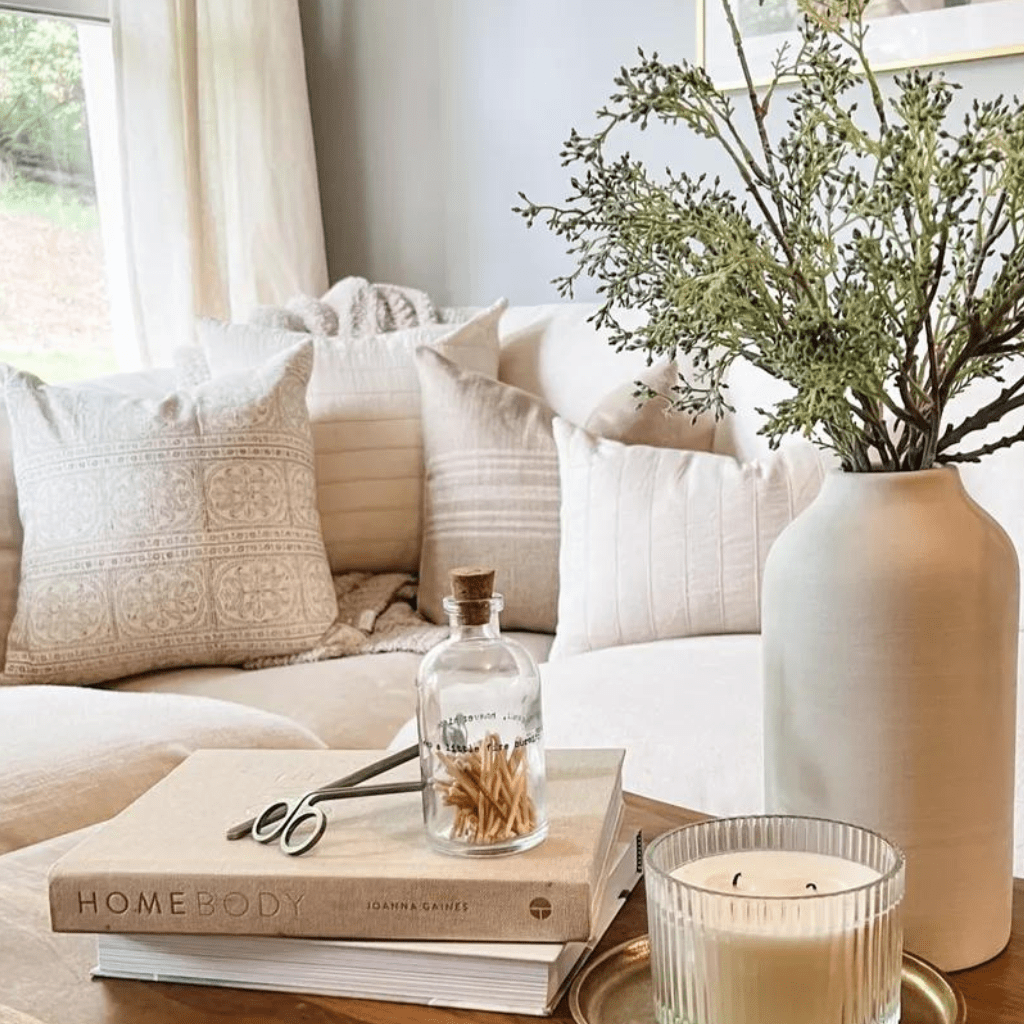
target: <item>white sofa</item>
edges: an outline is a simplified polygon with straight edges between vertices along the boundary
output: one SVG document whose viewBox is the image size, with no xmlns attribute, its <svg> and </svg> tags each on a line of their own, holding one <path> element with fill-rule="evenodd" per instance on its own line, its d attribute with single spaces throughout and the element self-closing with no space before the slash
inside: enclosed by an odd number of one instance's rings
<svg viewBox="0 0 1024 1024">
<path fill-rule="evenodd" d="M 159 672 L 93 688 L 0 686 L 0 853 L 101 820 L 129 802 L 192 749 L 210 745 L 384 747 L 414 740 L 414 678 L 419 656 L 407 653 L 388 653 L 253 671 L 216 667 Z M 625 746 L 625 784 L 631 791 L 719 814 L 755 812 L 762 808 L 762 704 L 759 639 L 756 634 L 701 636 L 613 647 L 546 662 L 551 636 L 517 633 L 542 663 L 546 741 L 549 747 Z M 599 398 L 636 375 L 646 364 L 641 353 L 616 353 L 587 321 L 593 306 L 510 307 L 501 321 L 500 379 L 544 398 L 561 417 L 582 424 Z M 1024 456 L 1010 450 L 964 470 L 965 482 L 1024 549 Z M 732 384 L 736 412 L 706 432 L 713 451 L 749 460 L 767 454 L 755 408 L 771 399 L 771 389 L 753 373 L 741 373 Z M 19 532 L 9 454 L 0 457 L 0 637 L 6 635 L 16 593 Z M 105 386 L 162 393 L 175 384 L 172 371 L 160 370 L 110 379 Z M 89 785 L 59 799 L 51 798 L 55 784 L 88 778 Z M 1018 826 L 1016 873 L 1024 873 L 1024 836 Z M 1024 793 L 1024 744 L 1018 746 L 1018 793 Z"/>
</svg>

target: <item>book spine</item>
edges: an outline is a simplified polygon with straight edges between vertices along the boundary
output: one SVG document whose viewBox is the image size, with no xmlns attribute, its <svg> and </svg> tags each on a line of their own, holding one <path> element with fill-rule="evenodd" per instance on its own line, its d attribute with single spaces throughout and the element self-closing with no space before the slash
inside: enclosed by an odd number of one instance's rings
<svg viewBox="0 0 1024 1024">
<path fill-rule="evenodd" d="M 229 877 L 222 875 L 192 875 L 172 878 L 130 873 L 85 875 L 59 872 L 59 865 L 50 876 L 49 895 L 52 929 L 59 932 L 100 932 L 265 935 L 328 938 L 566 942 L 586 939 L 591 930 L 591 891 L 585 883 L 520 883 L 498 879 L 455 882 L 444 879 L 378 879 Z"/>
</svg>

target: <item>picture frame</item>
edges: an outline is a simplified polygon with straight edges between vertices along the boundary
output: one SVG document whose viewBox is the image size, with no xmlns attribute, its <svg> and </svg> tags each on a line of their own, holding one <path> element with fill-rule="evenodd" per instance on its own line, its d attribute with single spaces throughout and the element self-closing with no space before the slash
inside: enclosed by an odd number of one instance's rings
<svg viewBox="0 0 1024 1024">
<path fill-rule="evenodd" d="M 869 8 L 870 28 L 867 35 L 867 54 L 874 70 L 881 71 L 973 60 L 1024 53 L 1024 0 L 873 0 Z M 781 45 L 797 41 L 798 0 L 731 0 L 755 85 L 765 84 L 772 76 L 772 62 Z M 727 90 L 745 87 L 730 31 L 720 0 L 697 0 L 697 63 L 706 69 L 717 87 Z"/>
</svg>

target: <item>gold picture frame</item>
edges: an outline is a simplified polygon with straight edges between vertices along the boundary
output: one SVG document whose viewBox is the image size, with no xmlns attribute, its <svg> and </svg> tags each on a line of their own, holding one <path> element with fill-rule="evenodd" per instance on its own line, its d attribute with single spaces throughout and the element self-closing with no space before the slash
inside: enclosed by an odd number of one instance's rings
<svg viewBox="0 0 1024 1024">
<path fill-rule="evenodd" d="M 872 0 L 876 9 L 867 38 L 869 60 L 875 70 L 882 71 L 1010 56 L 1024 53 L 1024 0 Z M 763 84 L 771 77 L 771 61 L 781 44 L 796 39 L 796 0 L 738 0 L 731 0 L 737 17 L 755 84 Z M 717 87 L 728 90 L 744 87 L 728 26 L 719 0 L 696 0 L 697 28 L 696 62 L 706 69 Z"/>
</svg>

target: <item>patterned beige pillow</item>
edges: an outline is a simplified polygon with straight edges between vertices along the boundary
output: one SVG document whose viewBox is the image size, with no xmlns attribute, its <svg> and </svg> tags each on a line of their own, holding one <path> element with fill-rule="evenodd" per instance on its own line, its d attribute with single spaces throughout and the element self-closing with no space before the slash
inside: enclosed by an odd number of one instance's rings
<svg viewBox="0 0 1024 1024">
<path fill-rule="evenodd" d="M 224 377 L 158 400 L 84 388 L 47 386 L 33 376 L 6 369 L 6 400 L 11 423 L 15 473 L 24 538 L 17 610 L 8 638 L 6 670 L 10 682 L 91 684 L 165 667 L 235 663 L 260 655 L 292 653 L 311 647 L 334 620 L 336 605 L 316 508 L 312 447 L 305 396 L 313 359 L 312 343 L 307 341 L 251 372 Z"/>
</svg>

